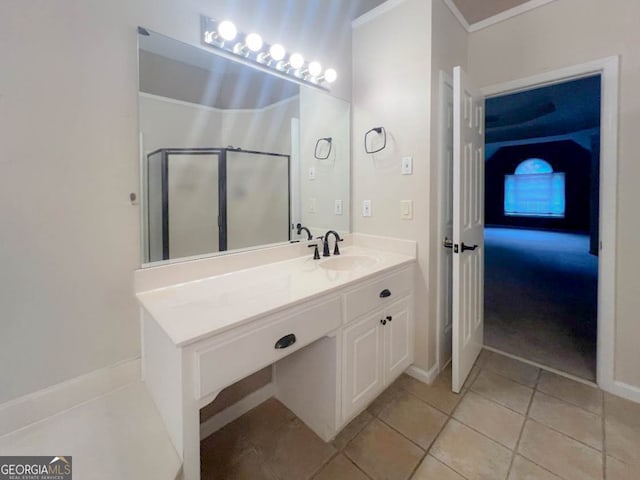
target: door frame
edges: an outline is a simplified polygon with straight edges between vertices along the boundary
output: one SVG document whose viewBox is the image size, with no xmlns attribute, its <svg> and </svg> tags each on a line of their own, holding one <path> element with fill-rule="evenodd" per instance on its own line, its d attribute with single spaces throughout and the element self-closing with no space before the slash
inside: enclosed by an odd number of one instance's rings
<svg viewBox="0 0 640 480">
<path fill-rule="evenodd" d="M 437 373 L 441 371 L 450 360 L 452 352 L 452 332 L 450 296 L 452 286 L 447 284 L 448 293 L 442 281 L 446 267 L 452 271 L 451 260 L 442 249 L 441 243 L 447 233 L 444 223 L 447 213 L 443 210 L 450 205 L 444 195 L 450 193 L 453 183 L 453 177 L 447 178 L 447 162 L 452 162 L 453 158 L 448 158 L 447 151 L 447 142 L 444 138 L 447 134 L 449 118 L 448 105 L 449 96 L 445 95 L 448 87 L 452 90 L 451 103 L 453 102 L 453 77 L 449 73 L 439 70 L 439 99 L 438 110 L 439 128 L 438 169 L 439 183 L 438 200 L 437 249 L 438 253 L 436 258 L 437 276 L 436 315 L 437 319 L 436 332 L 437 337 L 436 348 Z M 444 181 L 450 181 L 449 189 L 445 188 Z"/>
<path fill-rule="evenodd" d="M 638 399 L 637 392 L 630 392 L 627 386 L 615 380 L 615 332 L 616 310 L 615 300 L 616 282 L 617 176 L 618 168 L 619 56 L 613 56 L 482 88 L 482 92 L 487 98 L 524 91 L 577 79 L 596 74 L 601 75 L 601 104 L 600 199 L 599 239 L 600 243 L 598 269 L 597 348 L 597 358 L 596 379 L 598 386 L 604 390 L 629 398 L 634 397 Z"/>
</svg>

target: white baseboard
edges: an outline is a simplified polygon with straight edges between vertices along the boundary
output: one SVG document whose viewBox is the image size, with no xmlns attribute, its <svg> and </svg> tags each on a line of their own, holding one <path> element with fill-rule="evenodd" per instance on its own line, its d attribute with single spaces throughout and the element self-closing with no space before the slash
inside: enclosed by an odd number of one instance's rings
<svg viewBox="0 0 640 480">
<path fill-rule="evenodd" d="M 215 432 L 275 395 L 275 386 L 272 382 L 248 395 L 239 401 L 223 410 L 207 420 L 200 425 L 200 436 L 201 440 L 206 438 Z"/>
<path fill-rule="evenodd" d="M 10 401 L 0 405 L 0 436 L 2 436 L 64 411 L 130 384 L 141 380 L 141 359 L 136 358 L 103 368 Z"/>
<path fill-rule="evenodd" d="M 436 364 L 428 371 L 414 365 L 412 365 L 404 372 L 417 380 L 427 384 L 431 384 L 436 378 L 439 372 L 438 365 Z"/>
<path fill-rule="evenodd" d="M 600 388 L 612 394 L 640 404 L 640 388 L 618 381 L 614 381 L 612 385 L 605 385 Z"/>
</svg>

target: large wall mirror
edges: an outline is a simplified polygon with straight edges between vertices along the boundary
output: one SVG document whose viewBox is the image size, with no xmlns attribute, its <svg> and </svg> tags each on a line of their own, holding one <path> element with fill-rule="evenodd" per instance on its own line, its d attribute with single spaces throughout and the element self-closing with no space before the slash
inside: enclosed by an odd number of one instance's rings
<svg viewBox="0 0 640 480">
<path fill-rule="evenodd" d="M 142 264 L 146 264 L 222 253 L 305 239 L 297 233 L 297 224 L 303 224 L 317 237 L 329 229 L 349 232 L 350 104 L 319 90 L 303 85 L 217 54 L 207 48 L 189 45 L 145 29 L 139 28 L 139 108 L 142 193 Z"/>
</svg>

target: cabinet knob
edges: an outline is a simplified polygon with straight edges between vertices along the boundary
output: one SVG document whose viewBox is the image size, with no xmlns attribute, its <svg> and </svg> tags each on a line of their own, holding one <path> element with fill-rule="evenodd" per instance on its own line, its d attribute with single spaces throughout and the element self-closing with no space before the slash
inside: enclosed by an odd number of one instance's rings
<svg viewBox="0 0 640 480">
<path fill-rule="evenodd" d="M 277 349 L 284 349 L 289 347 L 295 343 L 297 339 L 296 338 L 295 334 L 289 334 L 279 339 L 275 344 L 274 348 Z"/>
<path fill-rule="evenodd" d="M 380 322 L 383 326 L 387 324 L 387 320 L 385 319 L 381 319 Z"/>
<path fill-rule="evenodd" d="M 389 322 L 391 322 L 393 319 L 393 317 L 391 316 L 386 316 L 386 320 Z"/>
<path fill-rule="evenodd" d="M 392 295 L 389 289 L 385 289 L 381 291 L 379 295 L 381 299 L 382 298 L 386 298 Z"/>
</svg>

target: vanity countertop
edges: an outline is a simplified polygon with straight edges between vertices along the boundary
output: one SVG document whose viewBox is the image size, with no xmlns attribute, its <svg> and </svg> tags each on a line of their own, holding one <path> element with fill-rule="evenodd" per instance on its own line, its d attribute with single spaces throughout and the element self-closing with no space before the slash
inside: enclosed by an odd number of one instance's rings
<svg viewBox="0 0 640 480">
<path fill-rule="evenodd" d="M 137 297 L 142 306 L 157 322 L 176 346 L 184 346 L 205 338 L 219 334 L 247 323 L 261 316 L 337 291 L 357 281 L 365 280 L 373 275 L 416 261 L 414 256 L 358 246 L 348 246 L 343 249 L 340 257 L 333 256 L 319 260 L 313 260 L 311 255 L 286 260 L 137 293 Z M 356 262 L 355 267 L 342 270 L 322 268 L 322 263 L 349 257 L 358 257 L 366 262 Z"/>
</svg>

